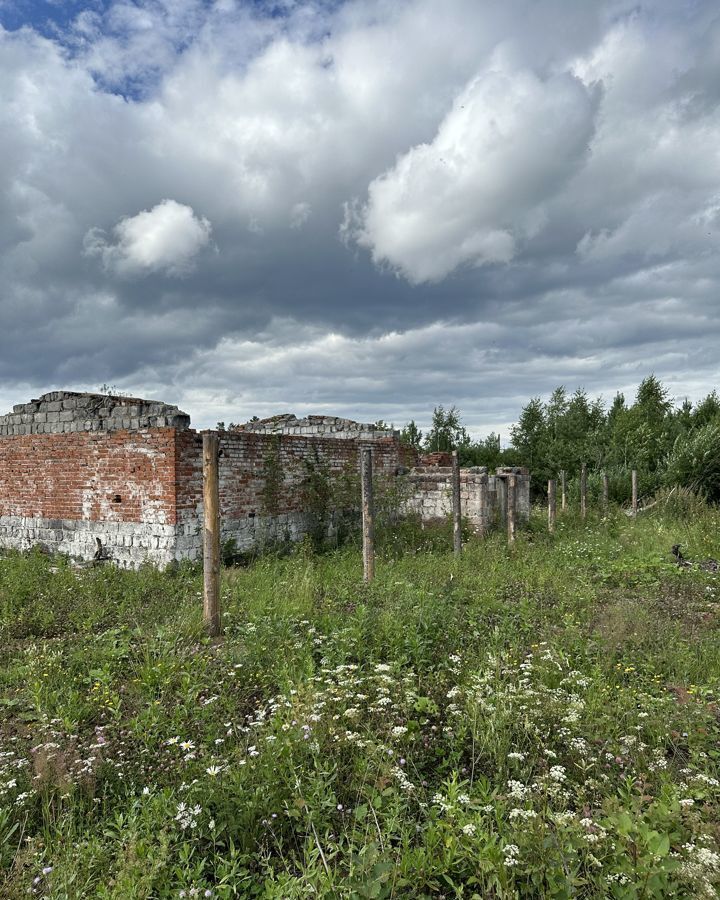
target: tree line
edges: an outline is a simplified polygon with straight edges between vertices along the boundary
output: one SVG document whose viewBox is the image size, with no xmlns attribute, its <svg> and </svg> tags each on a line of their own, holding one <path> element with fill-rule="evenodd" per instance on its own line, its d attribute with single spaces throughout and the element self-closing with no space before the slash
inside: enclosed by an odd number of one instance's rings
<svg viewBox="0 0 720 900">
<path fill-rule="evenodd" d="M 608 474 L 611 499 L 622 503 L 630 497 L 630 472 L 637 470 L 641 495 L 650 495 L 661 487 L 684 486 L 703 494 L 712 502 L 720 501 L 720 399 L 714 389 L 695 406 L 686 399 L 678 405 L 673 402 L 668 389 L 653 374 L 641 382 L 631 404 L 619 391 L 608 406 L 600 397 L 591 399 L 583 388 L 570 393 L 562 386 L 555 389 L 547 400 L 534 396 L 523 408 L 517 423 L 512 426 L 510 447 L 501 448 L 499 436 L 493 433 L 480 441 L 473 441 L 462 423 L 460 412 L 456 407 L 435 407 L 429 431 L 424 435 L 413 420 L 401 432 L 402 440 L 424 452 L 457 450 L 463 466 L 483 466 L 522 465 L 530 468 L 535 496 L 542 495 L 550 478 L 558 478 L 561 471 L 565 471 L 571 491 L 577 490 L 577 479 L 582 463 L 588 467 L 590 493 L 600 494 L 602 473 Z"/>
</svg>

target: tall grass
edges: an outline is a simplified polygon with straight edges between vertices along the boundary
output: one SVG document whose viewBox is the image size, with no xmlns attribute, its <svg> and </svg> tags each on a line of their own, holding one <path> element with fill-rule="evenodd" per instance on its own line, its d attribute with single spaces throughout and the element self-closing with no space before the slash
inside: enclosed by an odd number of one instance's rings
<svg viewBox="0 0 720 900">
<path fill-rule="evenodd" d="M 212 643 L 201 632 L 200 572 L 188 566 L 173 573 L 84 570 L 37 554 L 0 560 L 0 896 L 62 898 L 293 897 L 712 897 L 720 880 L 718 793 L 720 658 L 717 579 L 698 567 L 678 569 L 669 551 L 678 542 L 691 560 L 720 555 L 718 511 L 688 502 L 662 502 L 633 522 L 620 512 L 582 522 L 571 513 L 559 518 L 556 536 L 548 537 L 540 510 L 510 550 L 499 533 L 467 544 L 461 559 L 452 557 L 449 533 L 399 525 L 384 534 L 375 582 L 364 586 L 356 546 L 317 556 L 309 546 L 223 573 L 223 637 Z"/>
</svg>

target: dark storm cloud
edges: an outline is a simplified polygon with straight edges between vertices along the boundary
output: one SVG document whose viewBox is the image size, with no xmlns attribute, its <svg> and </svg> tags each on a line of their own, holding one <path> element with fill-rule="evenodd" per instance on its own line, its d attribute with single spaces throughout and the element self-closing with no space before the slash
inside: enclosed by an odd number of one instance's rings
<svg viewBox="0 0 720 900">
<path fill-rule="evenodd" d="M 610 396 L 616 387 L 630 392 L 649 370 L 666 379 L 678 397 L 705 394 L 718 380 L 717 284 L 720 273 L 720 22 L 713 3 L 514 1 L 502 4 L 463 0 L 250 3 L 233 0 L 132 3 L 76 3 L 72 17 L 54 17 L 32 4 L 0 4 L 0 53 L 0 401 L 5 405 L 52 386 L 96 387 L 103 382 L 180 402 L 200 424 L 292 409 L 302 412 L 324 409 L 366 418 L 426 420 L 434 403 L 457 403 L 474 430 L 505 429 L 526 399 L 563 383 Z"/>
</svg>

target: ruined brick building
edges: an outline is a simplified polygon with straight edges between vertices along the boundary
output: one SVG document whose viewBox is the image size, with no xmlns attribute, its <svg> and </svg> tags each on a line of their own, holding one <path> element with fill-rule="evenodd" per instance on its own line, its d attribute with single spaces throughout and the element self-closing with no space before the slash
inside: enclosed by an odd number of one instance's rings
<svg viewBox="0 0 720 900">
<path fill-rule="evenodd" d="M 27 549 L 37 544 L 82 559 L 92 559 L 100 541 L 104 552 L 123 567 L 135 567 L 146 560 L 162 567 L 176 560 L 200 558 L 202 551 L 202 434 L 190 427 L 190 417 L 173 405 L 136 398 L 58 391 L 14 407 L 13 412 L 0 418 L 0 549 Z M 401 444 L 398 433 L 338 418 L 279 416 L 220 431 L 220 501 L 223 539 L 232 538 L 240 550 L 277 539 L 297 540 L 311 528 L 307 484 L 315 472 L 332 481 L 357 473 L 359 446 L 372 446 L 375 471 L 380 478 L 404 479 L 403 508 L 428 521 L 446 516 L 450 508 L 450 469 L 440 466 L 419 466 L 415 452 Z M 527 470 L 499 470 L 494 476 L 479 468 L 461 471 L 464 514 L 479 533 L 504 513 L 507 474 L 518 475 L 517 508 L 520 519 L 529 513 L 529 478 Z"/>
</svg>

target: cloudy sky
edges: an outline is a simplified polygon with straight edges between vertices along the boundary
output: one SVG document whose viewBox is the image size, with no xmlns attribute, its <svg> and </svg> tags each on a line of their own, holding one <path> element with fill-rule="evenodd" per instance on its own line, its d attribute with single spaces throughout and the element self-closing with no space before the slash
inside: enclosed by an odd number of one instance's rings
<svg viewBox="0 0 720 900">
<path fill-rule="evenodd" d="M 180 404 L 199 426 L 287 411 L 338 413 L 365 420 L 427 421 L 434 404 L 457 404 L 475 435 L 507 430 L 525 401 L 562 383 L 610 398 L 617 388 L 632 394 L 642 376 L 655 371 L 677 397 L 698 398 L 720 383 L 720 6 L 713 0 L 253 0 L 0 0 L 0 408 L 53 388 L 96 389 L 103 385 Z"/>
</svg>

